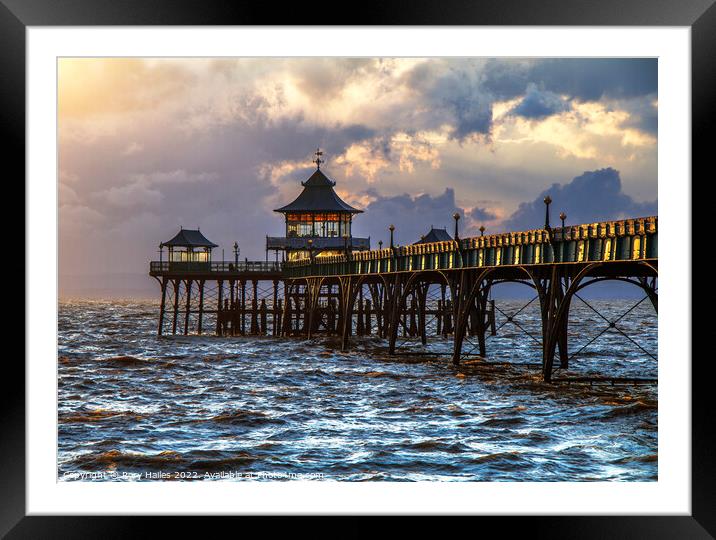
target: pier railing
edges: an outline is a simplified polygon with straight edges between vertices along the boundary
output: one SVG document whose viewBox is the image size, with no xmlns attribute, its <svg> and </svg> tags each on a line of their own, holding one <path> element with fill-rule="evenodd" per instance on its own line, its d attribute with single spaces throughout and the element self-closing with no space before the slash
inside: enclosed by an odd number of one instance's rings
<svg viewBox="0 0 716 540">
<path fill-rule="evenodd" d="M 308 258 L 284 263 L 283 269 L 285 277 L 298 277 L 328 275 L 347 275 L 426 270 L 447 270 L 460 268 L 583 262 L 658 259 L 657 216 L 577 225 L 573 226 L 505 233 L 440 242 L 417 244 L 332 256 Z"/>
<path fill-rule="evenodd" d="M 283 263 L 279 262 L 255 261 L 240 261 L 237 263 L 233 261 L 199 262 L 150 261 L 150 273 L 202 273 L 206 272 L 213 273 L 233 273 L 238 272 L 277 273 L 281 273 Z"/>
</svg>

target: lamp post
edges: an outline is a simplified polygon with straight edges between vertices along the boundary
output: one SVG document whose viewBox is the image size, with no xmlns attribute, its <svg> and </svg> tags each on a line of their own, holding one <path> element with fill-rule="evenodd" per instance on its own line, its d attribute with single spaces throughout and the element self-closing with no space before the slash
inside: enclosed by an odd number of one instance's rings
<svg viewBox="0 0 716 540">
<path fill-rule="evenodd" d="M 559 216 L 562 225 L 562 229 L 564 229 L 565 225 L 565 221 L 567 216 L 565 212 L 562 211 Z"/>
<path fill-rule="evenodd" d="M 379 250 L 382 250 L 383 242 L 381 239 L 378 243 L 379 247 Z"/>
<path fill-rule="evenodd" d="M 394 233 L 395 227 L 392 223 L 389 227 L 390 235 L 390 248 L 393 249 L 394 247 Z"/>
<path fill-rule="evenodd" d="M 487 229 L 483 226 L 485 225 L 481 225 L 479 229 L 480 233 L 480 236 L 484 236 L 484 231 Z"/>
<path fill-rule="evenodd" d="M 545 229 L 550 230 L 549 215 L 549 205 L 550 205 L 552 201 L 551 197 L 548 195 L 544 198 L 543 202 L 544 202 L 546 206 L 545 223 Z"/>
<path fill-rule="evenodd" d="M 163 250 L 164 243 L 160 243 L 159 246 L 160 261 L 160 265 L 162 264 Z"/>
<path fill-rule="evenodd" d="M 458 226 L 459 218 L 460 220 L 460 215 L 457 211 L 453 214 L 453 218 L 455 222 L 454 233 L 454 240 L 459 244 Z"/>
<path fill-rule="evenodd" d="M 234 256 L 235 260 L 235 265 L 238 270 L 238 259 L 240 252 L 239 246 L 237 241 L 235 241 L 233 245 Z"/>
</svg>

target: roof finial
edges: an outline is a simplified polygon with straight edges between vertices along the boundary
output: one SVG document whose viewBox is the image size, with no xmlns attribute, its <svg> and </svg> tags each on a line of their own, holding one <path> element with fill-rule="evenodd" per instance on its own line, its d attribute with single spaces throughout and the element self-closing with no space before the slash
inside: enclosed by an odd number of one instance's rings
<svg viewBox="0 0 716 540">
<path fill-rule="evenodd" d="M 316 159 L 312 161 L 317 164 L 317 170 L 320 170 L 320 164 L 324 162 L 325 161 L 320 158 L 323 154 L 323 152 L 319 149 L 321 148 L 317 148 L 316 152 L 313 154 L 316 155 Z"/>
</svg>

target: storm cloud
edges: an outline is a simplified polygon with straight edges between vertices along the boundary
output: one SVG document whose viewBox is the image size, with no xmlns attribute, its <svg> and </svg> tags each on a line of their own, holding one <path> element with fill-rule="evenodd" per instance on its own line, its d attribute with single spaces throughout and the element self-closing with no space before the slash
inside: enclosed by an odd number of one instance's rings
<svg viewBox="0 0 716 540">
<path fill-rule="evenodd" d="M 539 194 L 533 201 L 521 203 L 518 208 L 501 226 L 506 231 L 514 231 L 540 228 L 544 226 L 545 214 L 544 198 L 548 194 L 553 201 L 551 205 L 551 226 L 559 225 L 558 214 L 563 211 L 567 214 L 566 224 L 577 224 L 631 217 L 644 217 L 658 214 L 657 201 L 640 203 L 635 201 L 622 191 L 622 184 L 619 172 L 611 168 L 592 171 L 588 171 L 576 177 L 566 184 L 554 184 Z"/>
<path fill-rule="evenodd" d="M 525 95 L 521 102 L 512 109 L 512 114 L 518 115 L 530 119 L 537 119 L 563 112 L 570 109 L 570 104 L 563 99 L 557 94 L 549 91 L 539 90 L 534 83 L 529 84 Z"/>
<path fill-rule="evenodd" d="M 496 219 L 497 215 L 493 212 L 485 208 L 473 207 L 469 213 L 470 217 L 477 221 L 490 221 Z"/>
<path fill-rule="evenodd" d="M 377 249 L 379 240 L 383 240 L 387 247 L 389 240 L 388 226 L 392 224 L 396 227 L 394 233 L 395 244 L 406 245 L 419 241 L 421 236 L 429 232 L 431 226 L 437 228 L 446 228 L 452 234 L 454 223 L 452 216 L 456 211 L 464 215 L 464 210 L 458 207 L 455 202 L 455 194 L 453 189 L 447 188 L 439 195 L 422 194 L 415 196 L 405 194 L 387 197 L 372 193 L 377 198 L 365 208 L 365 214 L 360 215 L 355 218 L 355 234 L 363 232 L 371 237 L 371 246 Z"/>
</svg>

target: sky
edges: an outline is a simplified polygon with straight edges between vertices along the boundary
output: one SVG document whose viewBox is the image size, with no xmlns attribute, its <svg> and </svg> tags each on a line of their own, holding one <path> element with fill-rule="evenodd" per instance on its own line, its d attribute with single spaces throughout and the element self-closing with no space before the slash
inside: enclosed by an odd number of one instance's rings
<svg viewBox="0 0 716 540">
<path fill-rule="evenodd" d="M 461 236 L 476 235 L 481 224 L 491 233 L 542 227 L 544 219 L 543 196 L 551 194 L 553 224 L 562 210 L 571 224 L 657 214 L 657 59 L 331 58 L 216 58 L 212 59 L 66 58 L 58 61 L 59 207 L 59 251 L 60 295 L 120 294 L 153 287 L 147 277 L 148 261 L 158 259 L 158 244 L 173 237 L 180 227 L 198 228 L 218 246 L 213 259 L 233 258 L 231 245 L 238 240 L 242 257 L 262 261 L 266 235 L 283 235 L 283 217 L 271 211 L 293 200 L 315 167 L 311 160 L 317 147 L 324 151 L 322 170 L 337 183 L 336 190 L 346 202 L 365 211 L 354 219 L 353 235 L 371 238 L 372 245 L 388 240 L 387 226 L 395 224 L 396 244 L 413 243 L 432 226 L 453 228 L 452 214 L 459 211 Z"/>
</svg>

